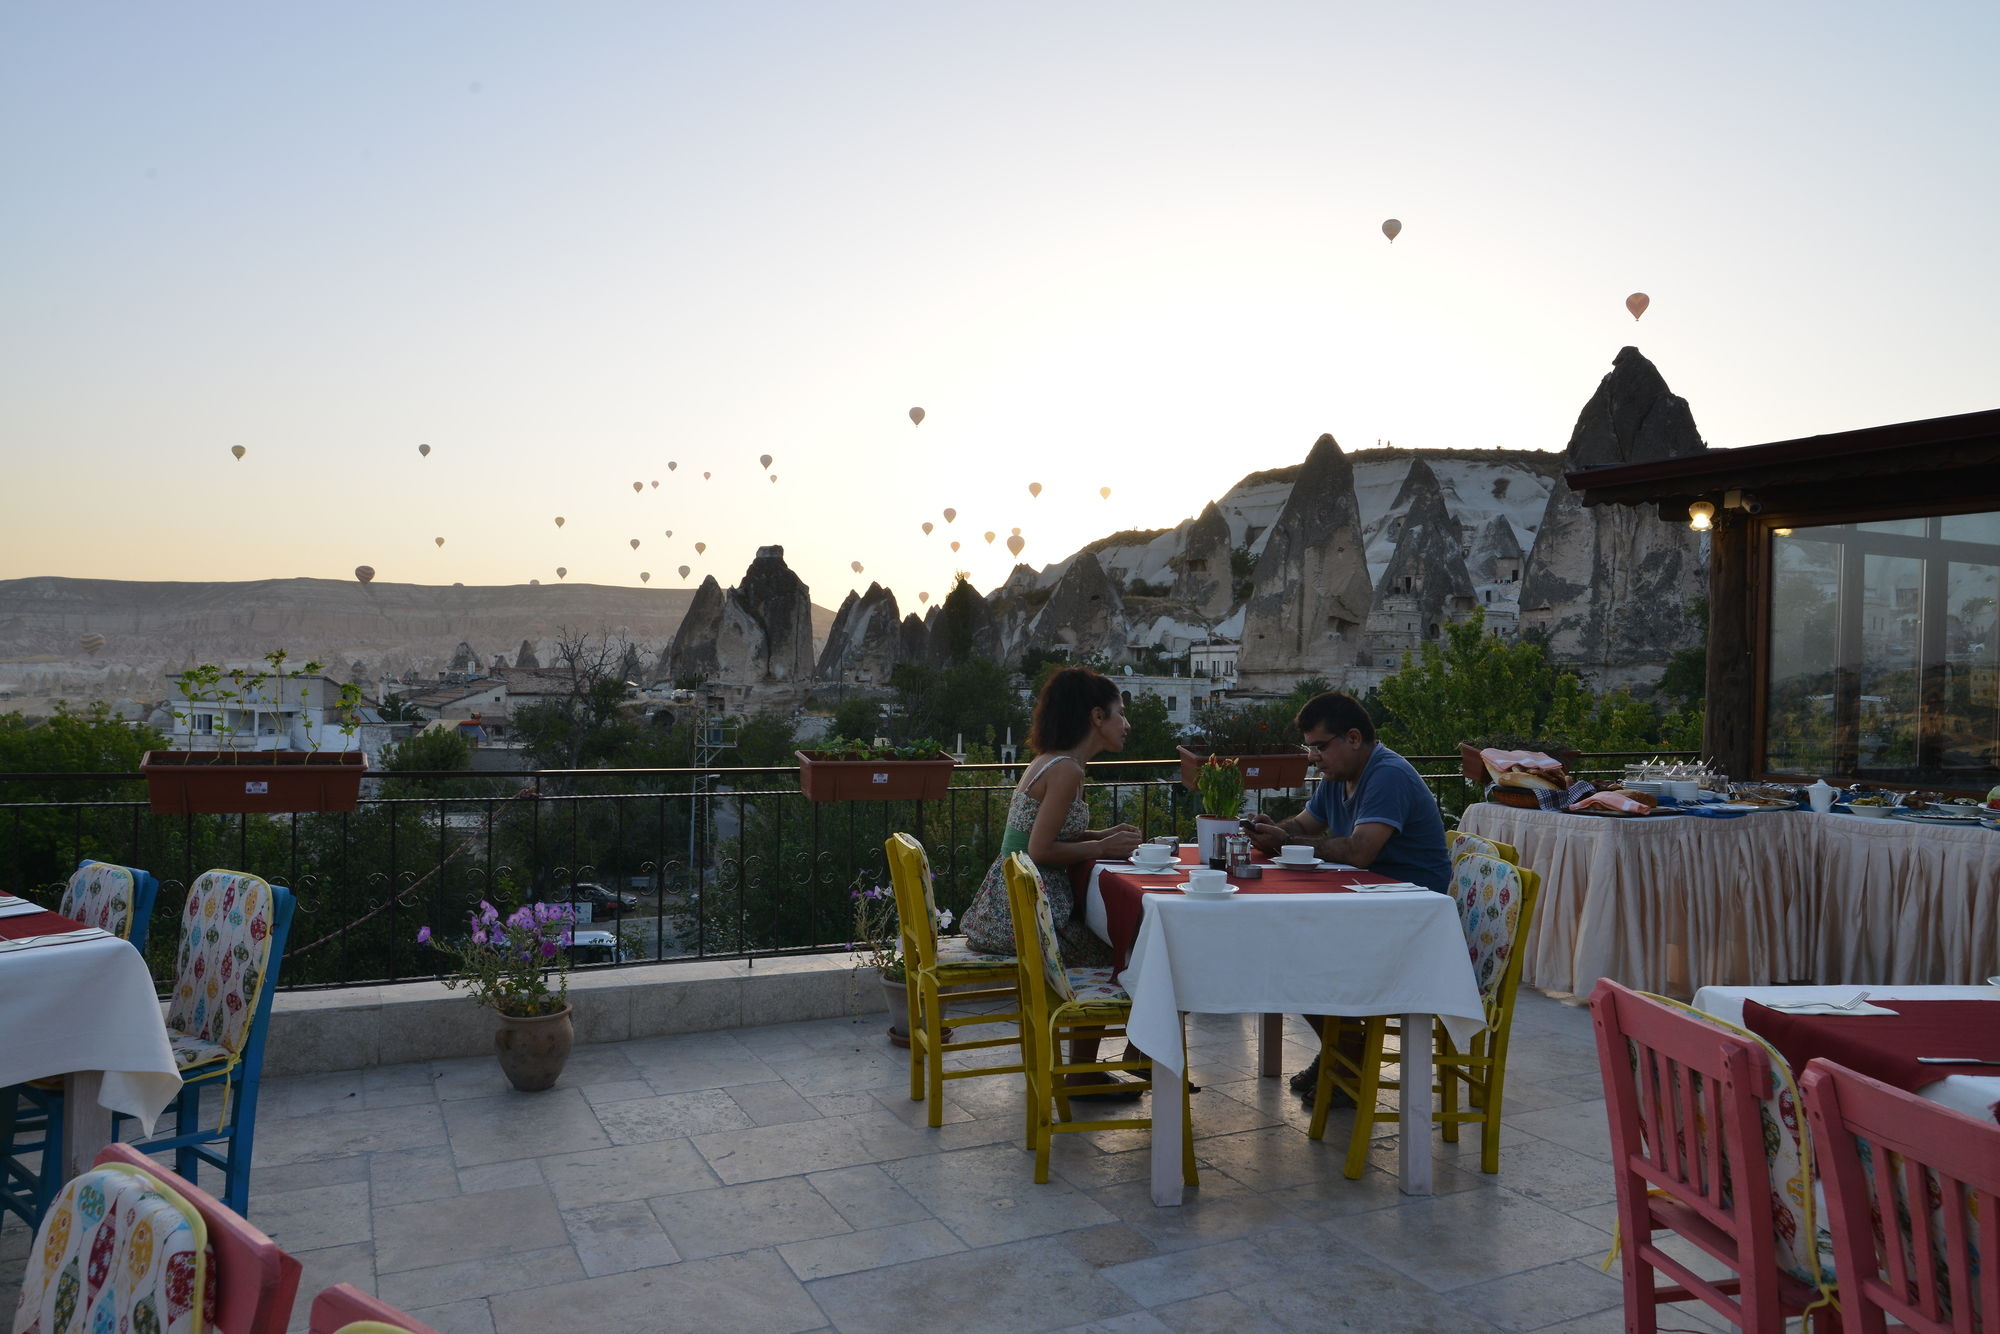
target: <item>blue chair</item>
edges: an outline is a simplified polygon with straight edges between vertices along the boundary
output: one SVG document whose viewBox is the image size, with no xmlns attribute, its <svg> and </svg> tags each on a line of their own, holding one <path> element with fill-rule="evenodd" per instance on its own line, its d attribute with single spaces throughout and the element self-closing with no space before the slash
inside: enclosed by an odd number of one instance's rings
<svg viewBox="0 0 2000 1334">
<path fill-rule="evenodd" d="M 61 1079 L 51 1078 L 0 1090 L 0 1192 L 0 1211 L 16 1213 L 34 1229 L 56 1194 L 62 1150 Z M 85 858 L 67 882 L 57 911 L 62 915 L 123 937 L 143 954 L 158 886 L 156 878 L 146 871 Z M 39 1157 L 39 1167 L 29 1167 L 28 1160 Z"/>
</svg>

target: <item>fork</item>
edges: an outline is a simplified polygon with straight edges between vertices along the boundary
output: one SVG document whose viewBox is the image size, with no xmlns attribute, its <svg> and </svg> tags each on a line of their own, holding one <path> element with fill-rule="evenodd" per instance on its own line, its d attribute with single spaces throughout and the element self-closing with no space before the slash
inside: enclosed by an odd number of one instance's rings
<svg viewBox="0 0 2000 1334">
<path fill-rule="evenodd" d="M 1807 1008 L 1827 1008 L 1841 1010 L 1853 1010 L 1868 1001 L 1869 992 L 1862 991 L 1846 1002 L 1824 1001 L 1775 1002 L 1765 1002 L 1767 1008 L 1784 1009 Z"/>
</svg>

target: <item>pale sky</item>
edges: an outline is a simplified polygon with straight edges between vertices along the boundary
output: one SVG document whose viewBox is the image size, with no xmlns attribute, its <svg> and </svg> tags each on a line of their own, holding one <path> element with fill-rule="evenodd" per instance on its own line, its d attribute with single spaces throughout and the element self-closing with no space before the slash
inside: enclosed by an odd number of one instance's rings
<svg viewBox="0 0 2000 1334">
<path fill-rule="evenodd" d="M 1935 4 L 1010 4 L 28 3 L 0 4 L 0 432 L 10 483 L 0 493 L 0 574 L 142 579 L 341 577 L 365 562 L 386 582 L 501 584 L 537 579 L 692 588 L 706 572 L 733 584 L 759 544 L 779 543 L 823 606 L 873 579 L 940 598 L 958 568 L 987 589 L 1012 563 L 1000 542 L 1019 526 L 1037 564 L 1114 529 L 1175 524 L 1250 470 L 1296 463 L 1322 431 L 1346 445 L 1558 448 L 1619 346 L 1634 342 L 1658 364 L 1713 445 L 1738 445 L 1998 406 L 1999 5 Z M 1636 327 L 1622 304 L 1636 290 L 1653 300 Z"/>
</svg>

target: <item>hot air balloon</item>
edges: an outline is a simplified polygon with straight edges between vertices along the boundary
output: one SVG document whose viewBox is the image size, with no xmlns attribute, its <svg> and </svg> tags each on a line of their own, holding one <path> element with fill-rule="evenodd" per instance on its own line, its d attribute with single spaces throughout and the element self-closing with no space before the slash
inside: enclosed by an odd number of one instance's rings
<svg viewBox="0 0 2000 1334">
<path fill-rule="evenodd" d="M 1112 492 L 1112 488 L 1107 486 L 1100 488 L 1099 494 L 1102 499 L 1108 500 Z"/>
<path fill-rule="evenodd" d="M 1021 533 L 1021 529 L 1017 527 L 1010 530 L 1012 535 L 1019 536 Z"/>
<path fill-rule="evenodd" d="M 638 549 L 640 545 L 640 539 L 634 538 L 630 540 L 630 547 L 634 550 Z"/>
<path fill-rule="evenodd" d="M 927 536 L 933 532 L 934 526 L 931 522 L 927 521 L 921 525 L 923 533 Z"/>
<path fill-rule="evenodd" d="M 775 474 L 771 474 L 769 479 L 774 484 L 779 480 Z"/>
<path fill-rule="evenodd" d="M 1402 224 L 1399 220 L 1392 218 L 1382 222 L 1381 229 L 1392 245 L 1402 228 Z"/>
<path fill-rule="evenodd" d="M 856 560 L 851 562 L 851 568 L 853 572 L 860 573 L 864 570 L 862 562 Z"/>
<path fill-rule="evenodd" d="M 641 493 L 644 488 L 644 483 L 640 481 L 634 481 L 631 485 L 635 493 Z"/>
<path fill-rule="evenodd" d="M 958 552 L 960 549 L 960 544 L 957 540 L 950 543 L 950 549 L 954 552 Z"/>
<path fill-rule="evenodd" d="M 245 455 L 247 451 L 243 445 L 231 446 L 231 452 L 236 459 L 240 461 Z"/>
<path fill-rule="evenodd" d="M 418 445 L 418 451 L 422 457 L 428 457 L 431 451 L 431 447 L 426 443 Z"/>
<path fill-rule="evenodd" d="M 1642 292 L 1637 292 L 1629 295 L 1625 302 L 1626 307 L 1636 322 L 1643 314 L 1651 303 L 1648 295 Z"/>
<path fill-rule="evenodd" d="M 673 535 L 673 530 L 664 530 L 664 534 L 667 538 L 671 538 Z"/>
<path fill-rule="evenodd" d="M 1019 534 L 1008 537 L 1006 545 L 1012 554 L 1018 557 L 1025 545 L 1025 541 Z"/>
<path fill-rule="evenodd" d="M 957 511 L 953 508 L 945 508 L 942 512 L 944 518 L 948 524 L 954 521 L 956 516 Z"/>
<path fill-rule="evenodd" d="M 678 575 L 684 579 L 688 577 L 691 571 L 691 567 L 684 564 L 678 567 Z"/>
<path fill-rule="evenodd" d="M 762 468 L 768 471 L 773 461 L 773 456 L 766 454 L 760 456 L 759 461 Z"/>
<path fill-rule="evenodd" d="M 918 596 L 919 596 L 920 603 L 927 603 L 929 595 L 928 592 L 920 592 Z"/>
<path fill-rule="evenodd" d="M 645 571 L 641 571 L 640 576 L 642 583 L 649 583 L 650 579 L 650 573 Z"/>
<path fill-rule="evenodd" d="M 566 577 L 567 572 L 566 567 L 558 567 L 556 571 L 559 579 Z"/>
<path fill-rule="evenodd" d="M 986 531 L 983 535 L 985 542 L 990 545 L 996 539 L 996 533 L 992 531 Z"/>
<path fill-rule="evenodd" d="M 565 518 L 562 516 L 555 516 L 554 521 L 555 525 L 559 528 L 563 527 L 565 523 Z"/>
<path fill-rule="evenodd" d="M 921 407 L 912 407 L 908 414 L 914 425 L 920 425 L 925 416 L 925 410 Z"/>
<path fill-rule="evenodd" d="M 703 476 L 705 481 L 711 479 L 712 474 L 710 472 L 704 471 Z"/>
<path fill-rule="evenodd" d="M 668 466 L 670 472 L 677 470 L 677 462 L 669 461 Z"/>
<path fill-rule="evenodd" d="M 433 538 L 435 545 L 440 548 L 445 544 L 445 538 L 441 536 Z"/>
<path fill-rule="evenodd" d="M 660 484 L 658 480 L 654 480 L 650 482 L 650 486 L 656 490 Z"/>
<path fill-rule="evenodd" d="M 104 647 L 106 642 L 103 635 L 95 633 L 90 633 L 81 637 L 80 644 L 88 656 L 96 656 Z"/>
<path fill-rule="evenodd" d="M 535 579 L 531 578 L 530 583 L 531 586 L 539 586 L 539 579 Z"/>
<path fill-rule="evenodd" d="M 1032 482 L 1028 484 L 1028 491 L 1032 498 L 1038 498 L 1043 488 L 1041 483 L 1037 482 Z"/>
<path fill-rule="evenodd" d="M 705 553 L 706 547 L 705 542 L 697 542 L 693 545 L 698 554 Z"/>
<path fill-rule="evenodd" d="M 360 565 L 355 568 L 354 573 L 355 578 L 364 586 L 370 583 L 375 576 L 375 571 L 372 566 Z"/>
</svg>

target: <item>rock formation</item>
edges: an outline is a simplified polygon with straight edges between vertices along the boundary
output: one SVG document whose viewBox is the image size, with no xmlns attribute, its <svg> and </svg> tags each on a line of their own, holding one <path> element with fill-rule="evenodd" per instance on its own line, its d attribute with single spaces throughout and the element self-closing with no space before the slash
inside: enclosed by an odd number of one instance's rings
<svg viewBox="0 0 2000 1334">
<path fill-rule="evenodd" d="M 1115 651 L 1124 647 L 1127 638 L 1122 601 L 1117 588 L 1094 553 L 1086 550 L 1073 559 L 1026 630 L 1027 643 L 1036 647 Z"/>
<path fill-rule="evenodd" d="M 1545 635 L 1551 658 L 1595 674 L 1599 687 L 1648 682 L 1672 653 L 1700 642 L 1702 632 L 1690 605 L 1704 588 L 1706 541 L 1683 525 L 1662 523 L 1649 508 L 1621 506 L 1584 507 L 1567 485 L 1559 485 L 1550 495 L 1524 571 L 1520 604 L 1521 631 Z M 1660 373 L 1635 347 L 1623 347 L 1580 415 L 1563 457 L 1567 471 L 1661 460 L 1705 450 L 1686 401 L 1671 393 Z"/>
<path fill-rule="evenodd" d="M 966 656 L 998 661 L 1003 657 L 992 606 L 967 583 L 960 582 L 947 594 L 940 608 L 934 608 L 926 623 L 930 630 L 926 658 L 932 666 L 948 666 Z"/>
<path fill-rule="evenodd" d="M 520 668 L 539 669 L 540 665 L 532 640 L 524 639 L 516 656 L 515 666 Z"/>
<path fill-rule="evenodd" d="M 1512 523 L 1503 515 L 1495 515 L 1477 534 L 1466 560 L 1468 574 L 1476 584 L 1505 584 L 1519 582 L 1525 556 Z"/>
<path fill-rule="evenodd" d="M 1187 528 L 1183 541 L 1182 552 L 1175 566 L 1173 596 L 1206 619 L 1218 619 L 1228 613 L 1233 602 L 1230 530 L 1217 505 L 1211 501 Z"/>
<path fill-rule="evenodd" d="M 1284 689 L 1302 676 L 1336 673 L 1359 662 L 1362 632 L 1372 600 L 1351 465 L 1332 435 L 1322 435 L 1311 450 L 1268 537 L 1257 565 L 1245 616 L 1244 639 L 1239 661 L 1239 681 L 1249 689 Z"/>
<path fill-rule="evenodd" d="M 718 650 L 727 596 L 716 579 L 710 574 L 700 584 L 668 650 L 666 675 L 675 678 L 693 676 L 705 679 L 718 676 L 721 668 Z"/>
<path fill-rule="evenodd" d="M 479 672 L 483 662 L 479 655 L 472 650 L 468 643 L 461 641 L 454 652 L 450 661 L 449 670 L 453 672 Z"/>
<path fill-rule="evenodd" d="M 894 593 L 872 581 L 864 594 L 849 593 L 836 614 L 835 621 L 818 660 L 816 675 L 820 681 L 884 684 L 902 656 L 902 624 Z"/>
<path fill-rule="evenodd" d="M 1421 459 L 1413 463 L 1396 504 L 1403 510 L 1393 556 L 1375 593 L 1367 626 L 1367 645 L 1372 667 L 1393 666 L 1420 642 L 1440 638 L 1444 626 L 1467 617 L 1474 607 L 1474 591 L 1461 554 L 1461 526 L 1447 509 L 1435 475 Z"/>
<path fill-rule="evenodd" d="M 920 663 L 927 657 L 929 636 L 925 620 L 913 612 L 904 616 L 899 631 L 898 662 Z"/>
</svg>

